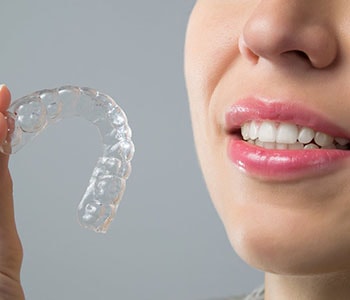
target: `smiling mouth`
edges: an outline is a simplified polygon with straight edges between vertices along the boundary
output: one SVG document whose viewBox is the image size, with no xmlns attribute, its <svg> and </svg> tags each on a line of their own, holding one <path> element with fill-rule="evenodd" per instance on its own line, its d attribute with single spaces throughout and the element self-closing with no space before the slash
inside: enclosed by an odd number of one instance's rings
<svg viewBox="0 0 350 300">
<path fill-rule="evenodd" d="M 294 180 L 309 177 L 317 177 L 344 168 L 346 159 L 350 164 L 350 141 L 350 135 L 348 131 L 343 129 L 333 122 L 328 120 L 326 116 L 314 112 L 299 104 L 273 101 L 268 102 L 260 99 L 252 98 L 246 98 L 232 105 L 225 115 L 225 130 L 228 136 L 227 149 L 228 158 L 240 170 L 255 177 L 278 181 Z"/>
<path fill-rule="evenodd" d="M 316 131 L 310 127 L 302 126 L 287 122 L 277 122 L 269 120 L 255 120 L 246 122 L 241 126 L 240 131 L 241 139 L 257 146 L 267 149 L 290 150 L 300 150 L 304 149 L 308 150 L 315 149 L 327 149 L 350 150 L 350 140 L 345 138 L 332 136 L 320 131 Z M 233 133 L 239 134 L 239 129 Z"/>
</svg>

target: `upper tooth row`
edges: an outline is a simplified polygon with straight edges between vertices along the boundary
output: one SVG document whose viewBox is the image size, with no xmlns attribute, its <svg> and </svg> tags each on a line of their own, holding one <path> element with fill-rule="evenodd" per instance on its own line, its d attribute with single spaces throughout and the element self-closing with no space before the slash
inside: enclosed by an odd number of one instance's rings
<svg viewBox="0 0 350 300">
<path fill-rule="evenodd" d="M 303 144 L 307 144 L 314 140 L 315 143 L 322 147 L 331 145 L 335 142 L 343 146 L 350 143 L 349 139 L 339 138 L 335 138 L 331 136 L 321 132 L 316 132 L 312 129 L 307 127 L 298 127 L 297 125 L 289 123 L 278 123 L 271 121 L 249 121 L 244 124 L 241 128 L 241 132 L 244 140 L 254 140 L 258 139 L 262 142 L 273 142 L 287 144 L 293 144 L 297 142 L 297 141 Z"/>
</svg>

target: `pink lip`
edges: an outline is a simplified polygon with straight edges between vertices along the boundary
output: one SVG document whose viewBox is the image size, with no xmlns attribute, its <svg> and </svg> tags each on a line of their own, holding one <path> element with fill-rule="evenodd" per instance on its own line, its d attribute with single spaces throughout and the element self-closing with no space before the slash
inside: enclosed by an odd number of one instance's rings
<svg viewBox="0 0 350 300">
<path fill-rule="evenodd" d="M 226 114 L 226 127 L 227 131 L 233 131 L 231 130 L 239 128 L 246 122 L 252 120 L 271 120 L 283 122 L 290 122 L 302 126 L 310 127 L 316 131 L 323 132 L 335 137 L 342 137 L 350 139 L 349 133 L 334 124 L 325 117 L 320 115 L 301 105 L 296 103 L 268 102 L 253 98 L 249 98 L 239 101 L 230 107 L 230 109 Z"/>
<path fill-rule="evenodd" d="M 242 140 L 236 135 L 230 135 L 228 145 L 228 155 L 230 159 L 238 168 L 251 175 L 266 179 L 281 180 L 299 179 L 308 176 L 318 176 L 341 167 L 340 161 L 350 157 L 350 151 L 329 149 L 309 150 L 271 150 L 256 146 Z M 271 120 L 279 122 L 290 122 L 298 125 L 310 127 L 316 131 L 320 131 L 336 137 L 340 137 L 349 138 L 349 134 L 339 127 L 320 115 L 294 103 L 268 102 L 259 99 L 249 98 L 238 102 L 232 106 L 226 115 L 226 128 L 227 132 L 231 133 L 241 127 L 241 125 L 250 120 Z"/>
</svg>

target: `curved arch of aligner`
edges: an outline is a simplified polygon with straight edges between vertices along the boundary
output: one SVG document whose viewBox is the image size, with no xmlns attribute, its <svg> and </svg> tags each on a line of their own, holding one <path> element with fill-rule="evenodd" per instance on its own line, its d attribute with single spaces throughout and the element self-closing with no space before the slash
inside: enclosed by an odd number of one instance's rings
<svg viewBox="0 0 350 300">
<path fill-rule="evenodd" d="M 106 232 L 114 216 L 125 189 L 126 181 L 131 171 L 131 161 L 134 154 L 134 147 L 131 137 L 131 131 L 125 114 L 112 98 L 91 88 L 82 88 L 74 86 L 65 86 L 57 88 L 41 90 L 21 98 L 13 102 L 6 113 L 8 125 L 8 137 L 0 147 L 0 151 L 7 154 L 15 153 L 42 131 L 50 124 L 55 123 L 67 117 L 80 116 L 95 124 L 102 138 L 103 148 L 102 156 L 98 158 L 87 188 L 77 210 L 79 223 L 84 227 L 91 229 L 97 232 Z"/>
</svg>

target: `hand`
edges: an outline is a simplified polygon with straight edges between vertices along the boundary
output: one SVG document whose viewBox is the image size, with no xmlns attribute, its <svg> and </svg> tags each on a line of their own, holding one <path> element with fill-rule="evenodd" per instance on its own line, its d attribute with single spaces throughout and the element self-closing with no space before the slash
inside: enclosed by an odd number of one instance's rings
<svg viewBox="0 0 350 300">
<path fill-rule="evenodd" d="M 20 300 L 24 299 L 23 291 L 20 282 L 20 271 L 23 255 L 21 243 L 17 233 L 14 215 L 12 185 L 12 181 L 8 167 L 9 156 L 0 153 L 0 300 Z M 11 96 L 9 91 L 6 86 L 0 86 L 0 144 L 5 140 L 7 133 L 7 124 L 4 113 L 8 108 Z"/>
</svg>

